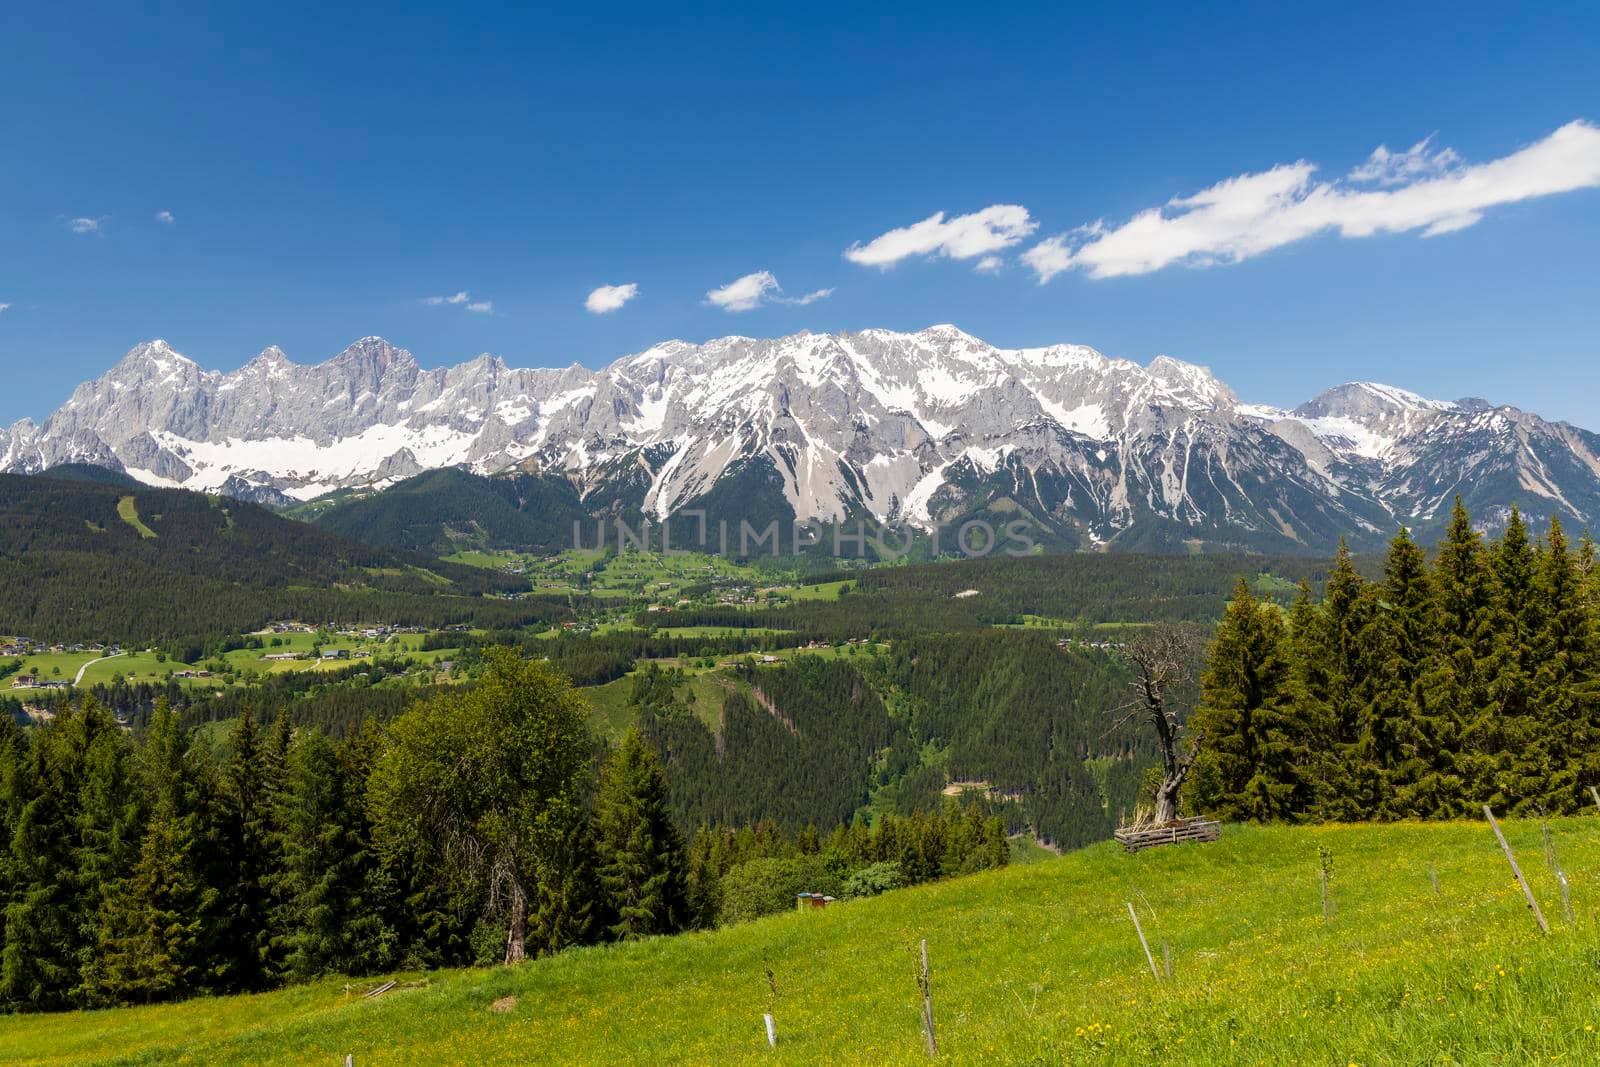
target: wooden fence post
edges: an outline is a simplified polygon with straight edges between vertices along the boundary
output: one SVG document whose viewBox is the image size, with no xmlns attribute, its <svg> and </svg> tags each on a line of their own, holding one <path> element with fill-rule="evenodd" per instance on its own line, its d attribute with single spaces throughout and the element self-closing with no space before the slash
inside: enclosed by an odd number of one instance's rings
<svg viewBox="0 0 1600 1067">
<path fill-rule="evenodd" d="M 1434 895 L 1437 896 L 1440 892 L 1438 879 L 1435 862 L 1430 861 L 1429 870 L 1430 881 Z"/>
<path fill-rule="evenodd" d="M 1126 906 L 1134 925 L 1148 962 L 1153 977 L 1158 981 L 1161 977 L 1154 960 L 1132 902 L 1127 902 Z"/>
<path fill-rule="evenodd" d="M 1324 922 L 1328 921 L 1331 916 L 1330 907 L 1330 901 L 1328 893 L 1326 868 L 1319 868 L 1319 878 L 1321 893 L 1322 915 Z"/>
<path fill-rule="evenodd" d="M 1597 809 L 1600 809 L 1600 790 L 1597 790 L 1595 786 L 1591 786 L 1590 789 L 1591 795 L 1595 802 Z"/>
<path fill-rule="evenodd" d="M 1549 927 L 1525 878 L 1522 873 L 1508 844 L 1494 816 L 1490 805 L 1484 803 L 1483 811 L 1525 896 L 1527 903 L 1543 933 L 1549 934 Z"/>
<path fill-rule="evenodd" d="M 923 996 L 922 1010 L 923 1028 L 927 1052 L 930 1057 L 937 1057 L 938 1049 L 933 1017 L 931 995 L 931 982 L 926 939 L 921 939 L 921 964 L 920 985 Z"/>
<path fill-rule="evenodd" d="M 775 1048 L 777 1044 L 777 1039 L 774 1016 L 767 1012 L 763 1017 L 765 1025 L 767 1038 L 770 1047 Z"/>
</svg>

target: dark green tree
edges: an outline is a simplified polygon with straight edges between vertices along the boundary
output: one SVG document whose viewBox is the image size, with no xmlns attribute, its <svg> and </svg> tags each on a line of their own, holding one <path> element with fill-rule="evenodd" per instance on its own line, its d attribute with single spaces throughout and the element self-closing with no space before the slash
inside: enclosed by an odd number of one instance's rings
<svg viewBox="0 0 1600 1067">
<path fill-rule="evenodd" d="M 1270 820 L 1299 817 L 1309 804 L 1310 788 L 1301 751 L 1306 742 L 1292 716 L 1287 690 L 1288 666 L 1285 656 L 1286 632 L 1281 612 L 1273 603 L 1257 601 L 1244 579 L 1240 579 L 1212 643 L 1193 728 L 1205 737 L 1195 790 L 1197 806 L 1230 820 Z"/>
<path fill-rule="evenodd" d="M 689 923 L 685 861 L 681 837 L 673 823 L 667 803 L 666 780 L 654 751 L 644 742 L 638 731 L 630 728 L 606 764 L 601 779 L 595 812 L 597 871 L 608 909 L 610 935 L 622 940 L 674 932 Z"/>
<path fill-rule="evenodd" d="M 505 963 L 526 959 L 529 908 L 541 881 L 562 863 L 560 851 L 581 811 L 580 800 L 591 753 L 585 706 L 564 679 L 540 665 L 523 662 L 509 649 L 491 649 L 485 653 L 485 669 L 476 686 L 464 693 L 447 693 L 422 703 L 390 724 L 384 749 L 369 779 L 368 801 L 379 846 L 387 855 L 405 854 L 418 879 L 407 892 L 433 896 L 440 906 L 475 909 L 505 923 Z"/>
<path fill-rule="evenodd" d="M 98 952 L 84 973 L 89 1000 L 96 1003 L 148 1003 L 187 995 L 203 985 L 207 945 L 203 929 L 217 891 L 207 885 L 198 859 L 200 815 L 189 736 L 179 725 L 176 714 L 164 700 L 159 703 L 137 755 L 137 782 L 150 808 L 132 873 L 114 883 L 101 902 Z"/>
<path fill-rule="evenodd" d="M 1587 807 L 1586 787 L 1600 783 L 1600 694 L 1597 690 L 1594 635 L 1584 595 L 1583 578 L 1558 518 L 1552 517 L 1543 552 L 1539 554 L 1533 592 L 1539 604 L 1539 627 L 1533 636 L 1532 695 L 1539 723 L 1535 762 L 1547 772 L 1538 802 L 1552 812 L 1572 812 Z"/>
<path fill-rule="evenodd" d="M 24 1010 L 56 1010 L 88 1002 L 82 979 L 85 967 L 97 950 L 100 906 L 108 887 L 128 872 L 137 848 L 137 812 L 129 785 L 127 742 L 111 716 L 92 697 L 41 730 L 26 751 L 21 770 L 27 800 L 19 812 L 11 842 L 12 899 L 5 908 L 6 935 L 0 966 L 0 1001 Z"/>
</svg>

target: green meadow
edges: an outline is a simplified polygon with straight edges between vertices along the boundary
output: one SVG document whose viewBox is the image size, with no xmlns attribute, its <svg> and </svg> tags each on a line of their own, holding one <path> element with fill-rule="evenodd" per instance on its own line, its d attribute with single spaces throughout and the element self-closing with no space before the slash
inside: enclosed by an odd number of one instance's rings
<svg viewBox="0 0 1600 1067">
<path fill-rule="evenodd" d="M 1504 824 L 1552 928 L 1540 934 L 1488 828 L 1476 822 L 1283 828 L 1227 827 L 1220 843 L 1157 848 L 1130 857 L 1108 842 L 1070 855 L 704 933 L 578 950 L 519 966 L 399 975 L 398 986 L 374 1000 L 361 997 L 381 979 L 330 980 L 268 994 L 96 1012 L 0 1018 L 0 1051 L 16 1063 L 336 1064 L 350 1053 L 358 1064 L 926 1063 L 913 961 L 917 945 L 928 939 L 939 1060 L 950 1063 L 1459 1065 L 1600 1062 L 1600 817 L 1554 821 L 1553 852 L 1571 879 L 1569 924 L 1536 821 Z M 1319 886 L 1319 847 L 1331 856 L 1332 917 L 1325 920 Z M 1154 977 L 1127 912 L 1136 907 L 1160 977 Z M 761 1015 L 774 1014 L 780 1044 L 768 1049 Z"/>
</svg>

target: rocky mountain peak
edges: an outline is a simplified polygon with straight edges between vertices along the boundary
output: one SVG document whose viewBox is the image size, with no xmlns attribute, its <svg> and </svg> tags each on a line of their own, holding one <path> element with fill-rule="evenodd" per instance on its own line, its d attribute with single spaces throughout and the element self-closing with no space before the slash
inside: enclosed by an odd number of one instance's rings
<svg viewBox="0 0 1600 1067">
<path fill-rule="evenodd" d="M 1382 539 L 1398 522 L 1431 521 L 1459 489 L 1486 515 L 1516 503 L 1589 521 L 1600 518 L 1600 437 L 1482 401 L 1445 403 L 1374 382 L 1345 382 L 1291 411 L 1245 404 L 1208 367 L 1164 355 L 1143 366 L 1072 343 L 1005 350 L 943 323 L 910 333 L 881 330 L 663 342 L 602 368 L 513 369 L 493 354 L 424 372 L 411 353 L 377 337 L 362 338 L 326 362 L 302 366 L 271 346 L 231 375 L 204 371 L 161 341 L 136 345 L 104 378 L 84 384 L 42 427 L 24 421 L 0 433 L 0 470 L 36 471 L 71 460 L 121 466 L 148 482 L 273 498 L 308 499 L 344 486 L 380 486 L 418 471 L 463 464 L 483 475 L 514 467 L 564 475 L 597 507 L 639 508 L 661 516 L 708 498 L 741 508 L 756 499 L 803 520 L 866 516 L 931 525 L 981 506 L 1030 517 L 1074 543 L 1182 546 L 1192 540 L 1321 552 L 1345 534 L 1356 544 Z"/>
</svg>

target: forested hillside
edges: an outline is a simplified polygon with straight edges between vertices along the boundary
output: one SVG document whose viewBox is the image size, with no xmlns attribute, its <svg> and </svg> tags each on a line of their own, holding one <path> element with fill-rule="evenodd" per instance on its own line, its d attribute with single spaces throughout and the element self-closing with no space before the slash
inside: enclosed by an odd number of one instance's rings
<svg viewBox="0 0 1600 1067">
<path fill-rule="evenodd" d="M 483 594 L 525 588 L 525 583 L 484 570 L 454 566 L 367 545 L 278 517 L 260 506 L 178 490 L 136 489 L 77 480 L 0 475 L 0 633 L 24 633 L 43 640 L 104 639 L 155 643 L 200 636 L 209 638 L 252 629 L 276 618 L 386 622 L 434 626 L 468 622 L 512 625 L 564 616 L 567 603 L 529 599 L 512 602 L 484 599 Z"/>
<path fill-rule="evenodd" d="M 555 552 L 573 546 L 574 522 L 590 520 L 574 488 L 561 478 L 519 473 L 484 477 L 456 467 L 431 470 L 372 494 L 343 500 L 314 512 L 311 521 L 322 528 L 373 545 L 443 555 L 469 548 Z"/>
</svg>

